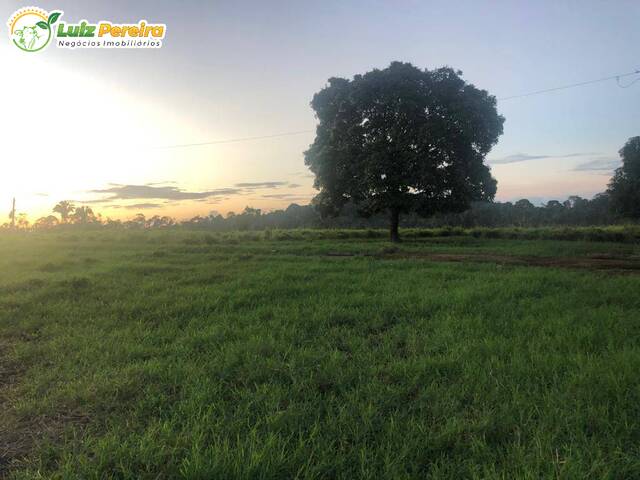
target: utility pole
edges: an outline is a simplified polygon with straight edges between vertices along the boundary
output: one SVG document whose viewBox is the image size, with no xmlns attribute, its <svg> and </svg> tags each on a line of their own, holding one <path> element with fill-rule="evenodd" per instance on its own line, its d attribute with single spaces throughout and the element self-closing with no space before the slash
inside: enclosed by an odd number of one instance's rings
<svg viewBox="0 0 640 480">
<path fill-rule="evenodd" d="M 11 225 L 12 229 L 15 228 L 15 211 L 16 213 L 15 206 L 15 197 L 13 197 L 12 205 L 12 209 L 9 216 L 11 221 Z"/>
</svg>

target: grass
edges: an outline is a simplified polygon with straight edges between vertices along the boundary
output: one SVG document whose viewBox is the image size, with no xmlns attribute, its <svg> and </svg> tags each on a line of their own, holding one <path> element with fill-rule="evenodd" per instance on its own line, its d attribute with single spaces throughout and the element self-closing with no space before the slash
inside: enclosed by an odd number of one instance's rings
<svg viewBox="0 0 640 480">
<path fill-rule="evenodd" d="M 504 264 L 500 262 L 441 262 L 426 257 L 433 254 L 472 254 L 554 258 L 610 254 L 634 262 L 640 255 L 638 243 L 490 239 L 473 235 L 438 237 L 411 235 L 397 248 L 363 230 L 361 238 L 342 238 L 334 232 L 255 232 L 214 235 L 191 231 L 169 230 L 141 232 L 111 231 L 0 235 L 0 473 L 10 478 L 456 478 L 640 478 L 640 325 L 640 275 L 576 269 Z"/>
<path fill-rule="evenodd" d="M 622 225 L 578 227 L 560 227 L 556 226 L 528 228 L 514 227 L 489 228 L 483 227 L 466 228 L 458 227 L 424 228 L 404 228 L 402 234 L 406 239 L 460 237 L 468 237 L 494 239 L 544 240 L 607 242 L 640 243 L 640 225 L 636 224 Z M 389 234 L 388 230 L 382 229 L 310 229 L 276 230 L 231 232 L 204 235 L 204 239 L 210 243 L 217 243 L 234 240 L 258 240 L 262 239 L 287 240 L 365 239 L 387 239 Z"/>
</svg>

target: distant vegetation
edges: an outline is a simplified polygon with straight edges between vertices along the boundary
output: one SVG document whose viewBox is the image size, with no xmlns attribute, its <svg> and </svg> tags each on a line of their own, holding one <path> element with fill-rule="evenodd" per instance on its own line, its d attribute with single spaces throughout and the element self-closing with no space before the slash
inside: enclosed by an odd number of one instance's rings
<svg viewBox="0 0 640 480">
<path fill-rule="evenodd" d="M 148 217 L 140 213 L 128 220 L 114 220 L 104 217 L 87 206 L 74 207 L 70 202 L 61 202 L 65 207 L 65 216 L 61 218 L 51 215 L 40 218 L 31 225 L 24 215 L 19 215 L 16 226 L 20 229 L 84 228 L 117 228 L 140 229 L 176 227 L 190 227 L 215 231 L 286 229 L 303 228 L 387 228 L 388 216 L 382 213 L 367 218 L 360 216 L 357 208 L 351 203 L 346 204 L 336 216 L 323 217 L 313 205 L 290 204 L 286 209 L 264 212 L 259 209 L 248 207 L 240 213 L 229 213 L 226 217 L 214 212 L 206 216 L 198 216 L 180 222 L 170 217 L 156 215 Z M 514 202 L 475 202 L 468 211 L 460 213 L 438 214 L 423 218 L 415 214 L 404 215 L 401 224 L 403 228 L 418 227 L 430 228 L 437 227 L 461 227 L 465 228 L 488 227 L 592 226 L 631 223 L 635 221 L 611 210 L 609 197 L 606 193 L 589 200 L 574 195 L 564 202 L 552 200 L 541 206 L 534 206 L 527 198 Z M 2 228 L 9 229 L 11 224 L 5 223 Z M 59 212 L 59 203 L 53 211 Z"/>
<path fill-rule="evenodd" d="M 612 209 L 622 215 L 636 218 L 640 218 L 640 136 L 629 139 L 619 153 L 623 162 L 621 167 L 617 169 L 610 183 L 608 191 L 610 198 Z"/>
</svg>

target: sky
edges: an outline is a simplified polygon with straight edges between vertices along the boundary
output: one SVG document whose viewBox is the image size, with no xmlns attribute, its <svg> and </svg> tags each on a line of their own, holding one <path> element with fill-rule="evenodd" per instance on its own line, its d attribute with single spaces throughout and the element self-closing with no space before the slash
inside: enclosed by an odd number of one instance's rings
<svg viewBox="0 0 640 480">
<path fill-rule="evenodd" d="M 138 23 L 139 19 L 167 24 L 161 49 L 62 49 L 52 45 L 39 53 L 23 53 L 12 44 L 7 32 L 0 44 L 0 100 L 2 104 L 0 162 L 0 224 L 15 195 L 18 209 L 33 219 L 48 214 L 59 200 L 71 200 L 113 218 L 129 218 L 138 213 L 168 215 L 179 218 L 241 210 L 246 206 L 271 210 L 309 202 L 316 192 L 302 154 L 313 141 L 316 120 L 308 102 L 333 76 L 348 77 L 400 60 L 431 69 L 446 65 L 462 70 L 466 80 L 500 98 L 640 70 L 640 3 L 636 1 L 338 1 L 103 1 L 41 0 L 35 5 L 48 11 L 63 10 L 62 22 L 110 20 L 115 23 Z M 613 80 L 565 90 L 498 101 L 498 110 L 506 119 L 504 133 L 487 159 L 498 182 L 497 201 L 528 198 L 535 203 L 577 195 L 589 198 L 604 190 L 614 168 L 620 164 L 617 152 L 628 138 L 640 134 L 640 81 L 624 89 Z M 300 132 L 292 135 L 191 147 L 171 147 L 177 145 L 273 135 L 288 132 Z M 0 16 L 8 20 L 15 10 L 33 3 L 0 0 Z M 640 75 L 619 80 L 624 87 Z"/>
</svg>

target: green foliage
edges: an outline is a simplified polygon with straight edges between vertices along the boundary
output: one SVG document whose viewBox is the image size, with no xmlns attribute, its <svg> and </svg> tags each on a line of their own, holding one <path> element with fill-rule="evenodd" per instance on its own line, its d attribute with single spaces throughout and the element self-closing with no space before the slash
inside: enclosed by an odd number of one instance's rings
<svg viewBox="0 0 640 480">
<path fill-rule="evenodd" d="M 640 219 L 640 135 L 629 139 L 624 146 L 619 152 L 623 163 L 616 171 L 609 185 L 608 193 L 611 199 L 611 205 L 615 212 L 626 217 Z"/>
<path fill-rule="evenodd" d="M 496 193 L 496 184 L 483 160 L 501 134 L 504 119 L 497 113 L 495 98 L 461 79 L 461 73 L 450 68 L 440 68 L 432 71 L 419 69 L 408 63 L 393 62 L 388 68 L 354 76 L 353 80 L 331 78 L 327 87 L 315 95 L 311 103 L 319 121 L 315 140 L 305 155 L 305 162 L 315 175 L 315 187 L 321 190 L 315 201 L 321 212 L 336 214 L 348 200 L 354 202 L 364 215 L 390 210 L 392 239 L 397 232 L 398 214 L 404 212 L 416 212 L 423 216 L 443 211 L 464 211 L 473 200 L 491 200 Z"/>
<path fill-rule="evenodd" d="M 547 235 L 621 232 L 625 229 L 473 229 L 407 229 L 403 246 L 390 248 L 375 230 L 273 230 L 271 239 L 245 232 L 211 233 L 183 230 L 46 231 L 0 235 L 0 428 L 2 444 L 0 474 L 11 464 L 10 478 L 391 478 L 633 478 L 638 476 L 640 333 L 638 329 L 640 276 L 509 264 L 432 262 L 425 256 L 436 253 L 587 259 L 596 254 L 638 259 L 640 245 L 577 240 L 548 242 L 536 239 Z M 490 232 L 516 236 L 519 241 L 483 238 Z M 22 455 L 27 458 L 18 464 L 8 463 Z"/>
</svg>

